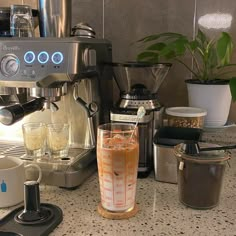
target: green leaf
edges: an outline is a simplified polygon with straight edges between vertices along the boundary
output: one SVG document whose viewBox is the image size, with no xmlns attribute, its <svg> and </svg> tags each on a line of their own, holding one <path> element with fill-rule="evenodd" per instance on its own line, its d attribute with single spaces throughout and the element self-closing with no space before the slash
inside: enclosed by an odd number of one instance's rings
<svg viewBox="0 0 236 236">
<path fill-rule="evenodd" d="M 177 38 L 184 37 L 183 35 L 178 33 L 167 32 L 165 33 L 157 34 L 148 36 L 141 39 L 136 42 L 148 42 L 160 39 L 161 38 L 166 38 L 164 37 L 173 39 Z"/>
<path fill-rule="evenodd" d="M 171 60 L 175 58 L 176 58 L 177 55 L 176 54 L 174 51 L 168 51 L 170 52 L 166 53 L 165 57 L 167 60 Z"/>
<path fill-rule="evenodd" d="M 146 42 L 156 40 L 161 37 L 159 36 L 161 35 L 149 35 L 151 36 L 147 36 L 137 41 L 138 42 Z"/>
<path fill-rule="evenodd" d="M 185 54 L 186 50 L 187 47 L 185 46 L 189 44 L 188 40 L 185 38 L 179 38 L 181 39 L 177 39 L 173 44 L 175 45 L 175 50 L 177 55 L 181 55 L 180 56 Z"/>
<path fill-rule="evenodd" d="M 231 94 L 232 96 L 232 100 L 235 101 L 236 101 L 236 77 L 232 77 L 234 78 L 231 78 L 229 83 L 230 87 Z"/>
<path fill-rule="evenodd" d="M 198 41 L 194 40 L 192 41 L 190 41 L 189 44 L 191 50 L 194 51 L 199 45 Z"/>
<path fill-rule="evenodd" d="M 174 57 L 178 56 L 183 56 L 185 54 L 186 50 L 186 44 L 188 44 L 188 42 L 186 38 L 180 38 L 172 42 L 170 42 L 159 52 L 159 56 L 162 57 L 164 57 L 170 59 L 176 58 Z M 172 58 L 171 57 L 172 54 Z"/>
<path fill-rule="evenodd" d="M 229 64 L 231 57 L 233 49 L 233 45 L 232 40 L 229 34 L 225 32 L 222 32 L 221 37 L 217 40 L 216 45 L 217 52 L 221 65 Z"/>
<path fill-rule="evenodd" d="M 213 47 L 209 49 L 208 56 L 208 60 L 209 64 L 208 62 L 210 68 L 212 69 L 218 66 L 219 62 L 218 64 L 217 50 Z"/>
<path fill-rule="evenodd" d="M 199 29 L 198 28 L 198 33 L 196 37 L 196 39 L 200 42 L 201 46 L 205 46 L 203 45 L 208 44 L 208 41 L 206 35 Z"/>
<path fill-rule="evenodd" d="M 177 56 L 175 51 L 175 47 L 174 49 L 173 44 L 170 45 L 166 46 L 164 49 L 159 52 L 159 57 L 166 58 L 168 57 L 168 59 L 172 59 L 170 57 L 171 54 L 173 57 L 174 58 Z"/>
<path fill-rule="evenodd" d="M 146 61 L 153 62 L 157 62 L 159 61 L 159 57 L 157 53 L 155 52 L 143 51 L 145 52 L 143 52 L 139 54 L 138 53 L 137 60 L 138 61 Z"/>
<path fill-rule="evenodd" d="M 162 43 L 159 43 L 153 44 L 146 48 L 146 50 L 155 51 L 159 51 L 163 49 L 166 45 L 167 44 L 160 42 Z"/>
</svg>

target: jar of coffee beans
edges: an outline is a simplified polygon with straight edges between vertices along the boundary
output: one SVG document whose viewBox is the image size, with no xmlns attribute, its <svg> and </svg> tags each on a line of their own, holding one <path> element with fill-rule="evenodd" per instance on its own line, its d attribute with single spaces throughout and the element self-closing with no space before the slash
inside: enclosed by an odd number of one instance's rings
<svg viewBox="0 0 236 236">
<path fill-rule="evenodd" d="M 204 124 L 204 119 L 207 113 L 208 112 L 204 109 L 193 107 L 169 107 L 171 108 L 166 108 L 167 120 L 168 126 L 175 127 L 194 128 L 203 128 Z"/>
</svg>

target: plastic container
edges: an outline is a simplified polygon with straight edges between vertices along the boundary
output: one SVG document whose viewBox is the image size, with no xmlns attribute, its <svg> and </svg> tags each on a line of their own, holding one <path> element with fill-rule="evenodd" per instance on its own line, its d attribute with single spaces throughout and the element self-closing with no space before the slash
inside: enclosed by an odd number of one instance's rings
<svg viewBox="0 0 236 236">
<path fill-rule="evenodd" d="M 167 115 L 167 120 L 168 126 L 175 127 L 194 128 L 203 128 L 204 124 L 204 119 L 207 114 L 207 111 L 204 109 L 193 107 L 169 107 L 171 108 L 167 108 L 165 111 Z"/>
<path fill-rule="evenodd" d="M 180 202 L 189 207 L 197 209 L 209 209 L 217 206 L 219 202 L 225 168 L 225 162 L 231 157 L 228 153 L 224 151 L 214 151 L 202 152 L 198 155 L 188 155 L 182 152 L 184 144 L 179 144 L 174 148 L 175 156 L 177 157 L 178 177 L 178 190 L 179 198 Z M 213 146 L 210 144 L 204 144 L 205 147 Z"/>
</svg>

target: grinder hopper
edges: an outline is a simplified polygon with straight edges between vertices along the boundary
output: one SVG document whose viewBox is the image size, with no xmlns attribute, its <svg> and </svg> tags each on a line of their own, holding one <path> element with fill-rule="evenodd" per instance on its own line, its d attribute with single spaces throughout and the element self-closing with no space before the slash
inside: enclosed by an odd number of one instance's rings
<svg viewBox="0 0 236 236">
<path fill-rule="evenodd" d="M 148 96 L 148 98 L 153 95 L 156 94 L 159 88 L 166 76 L 172 64 L 166 63 L 159 63 L 153 64 L 141 62 L 128 62 L 126 63 L 112 63 L 113 71 L 113 75 L 119 88 L 121 95 L 121 97 L 126 96 L 127 99 L 133 99 L 131 98 L 134 94 L 137 100 L 137 96 L 141 96 L 140 99 L 144 96 Z"/>
</svg>

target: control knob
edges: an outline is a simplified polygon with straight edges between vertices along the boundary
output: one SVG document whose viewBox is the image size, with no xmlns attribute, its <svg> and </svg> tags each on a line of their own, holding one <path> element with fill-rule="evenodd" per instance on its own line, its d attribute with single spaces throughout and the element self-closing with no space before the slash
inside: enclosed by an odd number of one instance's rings
<svg viewBox="0 0 236 236">
<path fill-rule="evenodd" d="M 19 60 L 18 57 L 13 54 L 7 54 L 2 58 L 0 68 L 1 68 L 1 72 L 4 76 L 9 77 L 16 75 L 18 73 L 20 66 Z"/>
</svg>

